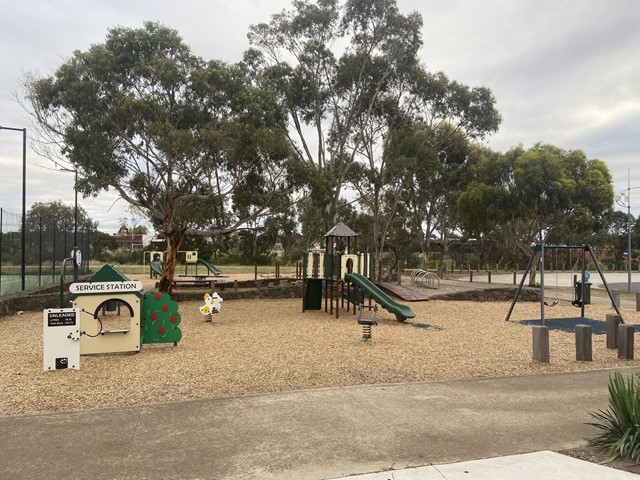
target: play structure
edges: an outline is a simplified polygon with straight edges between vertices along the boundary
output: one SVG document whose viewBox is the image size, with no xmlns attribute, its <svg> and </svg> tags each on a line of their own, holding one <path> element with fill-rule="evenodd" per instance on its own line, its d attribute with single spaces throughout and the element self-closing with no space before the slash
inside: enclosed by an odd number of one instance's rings
<svg viewBox="0 0 640 480">
<path fill-rule="evenodd" d="M 355 313 L 357 307 L 361 313 L 366 300 L 374 300 L 383 308 L 394 314 L 398 321 L 404 321 L 409 318 L 414 318 L 415 314 L 410 308 L 395 301 L 368 278 L 373 270 L 373 257 L 367 253 L 353 254 L 351 242 L 358 235 L 343 223 L 339 223 L 325 235 L 327 247 L 325 251 L 315 251 L 304 253 L 302 261 L 303 293 L 303 310 L 320 310 L 324 299 L 325 311 L 338 316 L 341 307 L 350 310 L 352 306 Z"/>
<path fill-rule="evenodd" d="M 142 344 L 163 343 L 172 343 L 176 347 L 182 336 L 180 328 L 181 316 L 178 310 L 178 304 L 165 293 L 147 293 L 143 291 L 141 282 L 130 280 L 110 265 L 105 265 L 86 282 L 73 283 L 70 287 L 72 308 L 49 309 L 44 312 L 44 370 L 67 368 L 79 368 L 79 355 L 141 351 Z"/>
<path fill-rule="evenodd" d="M 223 272 L 220 269 L 208 262 L 203 259 L 198 259 L 198 263 L 204 265 L 210 273 L 211 273 L 216 276 L 220 276 Z"/>
<path fill-rule="evenodd" d="M 541 297 L 540 301 L 541 317 L 542 324 L 544 325 L 545 319 L 545 307 L 552 307 L 558 304 L 558 297 L 549 302 L 545 295 L 545 252 L 555 251 L 556 255 L 556 293 L 558 288 L 557 269 L 557 252 L 578 250 L 580 253 L 579 261 L 581 266 L 580 271 L 580 280 L 577 280 L 577 273 L 574 277 L 573 285 L 574 289 L 574 297 L 571 304 L 581 309 L 580 319 L 585 317 L 585 305 L 590 304 L 590 275 L 586 268 L 586 254 L 588 253 L 594 263 L 603 284 L 617 314 L 621 316 L 619 307 L 613 296 L 594 252 L 591 246 L 587 244 L 579 245 L 552 245 L 538 244 L 535 245 L 513 299 L 505 320 L 509 320 L 527 277 L 536 258 L 540 258 L 540 289 Z M 621 317 L 621 323 L 625 323 L 624 322 Z"/>
<path fill-rule="evenodd" d="M 179 251 L 178 253 L 182 258 L 185 268 L 184 274 L 179 275 L 183 277 L 193 277 L 197 280 L 204 280 L 210 277 L 220 277 L 223 272 L 214 265 L 203 259 L 198 257 L 198 251 Z M 149 278 L 157 278 L 163 276 L 163 263 L 165 252 L 154 251 L 150 252 L 145 252 L 143 259 L 143 263 L 146 261 L 147 253 L 149 257 Z M 203 272 L 198 272 L 198 265 L 204 266 L 206 270 Z M 195 273 L 189 273 L 189 266 L 195 267 Z"/>
</svg>

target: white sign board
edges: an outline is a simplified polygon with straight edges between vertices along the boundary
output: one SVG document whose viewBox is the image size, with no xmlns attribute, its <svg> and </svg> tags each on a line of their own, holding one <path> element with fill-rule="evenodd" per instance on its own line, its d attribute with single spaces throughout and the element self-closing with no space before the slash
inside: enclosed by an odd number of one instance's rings
<svg viewBox="0 0 640 480">
<path fill-rule="evenodd" d="M 185 252 L 186 256 L 186 262 L 189 263 L 197 263 L 198 257 L 198 252 L 196 251 L 187 251 Z"/>
<path fill-rule="evenodd" d="M 47 371 L 65 369 L 80 369 L 80 309 L 64 308 L 66 309 L 45 309 L 43 315 L 43 369 Z"/>
<path fill-rule="evenodd" d="M 70 292 L 74 294 L 89 294 L 96 293 L 103 294 L 127 292 L 141 291 L 143 286 L 141 281 L 137 280 L 133 281 L 96 282 L 72 283 L 69 288 Z"/>
</svg>

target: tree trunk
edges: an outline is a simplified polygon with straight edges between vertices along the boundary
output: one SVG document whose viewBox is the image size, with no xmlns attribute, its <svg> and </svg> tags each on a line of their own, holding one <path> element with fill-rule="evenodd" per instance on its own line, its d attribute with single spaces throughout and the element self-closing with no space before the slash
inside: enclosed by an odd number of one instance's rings
<svg viewBox="0 0 640 480">
<path fill-rule="evenodd" d="M 163 267 L 163 274 L 159 283 L 159 292 L 171 293 L 173 285 L 173 281 L 177 262 L 177 254 L 183 239 L 183 235 L 179 235 L 175 233 L 166 234 L 167 244 L 167 250 L 165 260 Z"/>
<path fill-rule="evenodd" d="M 535 287 L 536 283 L 536 279 L 537 267 L 539 260 L 539 254 L 536 254 L 536 255 L 530 269 L 529 280 L 529 286 L 531 287 Z"/>
<path fill-rule="evenodd" d="M 428 270 L 428 266 L 430 255 L 430 244 L 428 240 L 426 241 L 420 241 L 422 253 L 422 266 L 423 270 Z"/>
</svg>

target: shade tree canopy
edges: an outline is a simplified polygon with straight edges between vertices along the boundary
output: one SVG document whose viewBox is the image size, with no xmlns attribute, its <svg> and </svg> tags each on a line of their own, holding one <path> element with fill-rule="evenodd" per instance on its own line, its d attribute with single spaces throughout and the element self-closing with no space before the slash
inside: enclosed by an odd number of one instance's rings
<svg viewBox="0 0 640 480">
<path fill-rule="evenodd" d="M 575 244 L 590 243 L 596 233 L 604 229 L 613 204 L 613 189 L 611 176 L 605 163 L 597 159 L 588 159 L 582 150 L 565 150 L 552 145 L 539 143 L 526 150 L 520 145 L 503 154 L 488 154 L 480 155 L 473 167 L 472 180 L 457 200 L 462 229 L 474 236 L 497 234 L 503 237 L 526 259 L 533 255 L 533 245 L 537 243 Z M 534 284 L 536 270 L 529 281 Z"/>
<path fill-rule="evenodd" d="M 47 231 L 53 229 L 61 230 L 62 229 L 71 230 L 75 227 L 77 218 L 77 224 L 78 230 L 84 230 L 91 231 L 96 230 L 98 226 L 97 222 L 92 221 L 84 209 L 81 205 L 77 205 L 77 217 L 75 206 L 66 204 L 59 200 L 55 200 L 50 202 L 37 202 L 32 205 L 27 212 L 26 223 L 27 231 Z"/>
<path fill-rule="evenodd" d="M 401 14 L 394 0 L 348 0 L 341 4 L 336 0 L 297 0 L 292 3 L 292 8 L 273 15 L 268 23 L 261 23 L 251 26 L 248 38 L 254 48 L 245 53 L 245 61 L 250 62 L 278 92 L 288 112 L 292 144 L 307 167 L 299 171 L 305 174 L 311 197 L 322 210 L 325 232 L 336 223 L 338 203 L 347 177 L 358 156 L 372 138 L 365 138 L 364 122 L 371 120 L 374 112 L 385 100 L 386 94 L 402 73 L 416 64 L 416 54 L 421 45 L 422 19 L 418 13 Z"/>
<path fill-rule="evenodd" d="M 432 140 L 437 136 L 435 132 L 449 130 L 451 135 L 478 140 L 496 131 L 500 120 L 491 91 L 484 87 L 472 88 L 450 80 L 442 73 L 430 73 L 417 59 L 422 43 L 422 16 L 416 12 L 402 13 L 395 0 L 320 0 L 316 1 L 296 0 L 290 8 L 272 16 L 270 22 L 253 25 L 248 35 L 254 48 L 245 53 L 245 58 L 279 93 L 288 110 L 292 144 L 307 167 L 300 170 L 306 176 L 310 197 L 322 212 L 325 232 L 337 221 L 340 197 L 346 185 L 358 191 L 364 208 L 373 216 L 373 233 L 378 269 L 387 229 L 396 212 L 400 193 L 410 181 L 408 171 L 412 166 L 408 157 L 389 142 L 401 143 L 395 131 L 407 132 L 405 125 L 418 123 L 430 132 L 428 142 L 422 147 L 441 155 L 450 148 L 450 140 L 441 134 L 436 145 Z"/>
<path fill-rule="evenodd" d="M 115 189 L 124 200 L 144 211 L 151 223 L 167 240 L 168 255 L 160 285 L 161 290 L 170 292 L 178 247 L 189 237 L 226 234 L 286 203 L 288 187 L 286 164 L 291 154 L 284 129 L 285 115 L 272 91 L 262 85 L 258 87 L 242 65 L 229 65 L 219 61 L 206 61 L 194 55 L 175 30 L 149 21 L 140 29 L 116 28 L 109 30 L 104 43 L 92 46 L 86 51 L 77 51 L 49 77 L 31 77 L 27 85 L 27 97 L 38 125 L 49 141 L 49 154 L 60 155 L 80 173 L 78 189 L 86 195 L 94 195 L 102 190 Z"/>
</svg>

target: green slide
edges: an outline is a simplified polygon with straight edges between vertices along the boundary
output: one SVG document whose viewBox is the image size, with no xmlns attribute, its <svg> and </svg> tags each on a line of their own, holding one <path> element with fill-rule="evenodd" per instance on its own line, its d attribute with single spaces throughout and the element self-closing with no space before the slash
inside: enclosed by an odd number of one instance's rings
<svg viewBox="0 0 640 480">
<path fill-rule="evenodd" d="M 161 276 L 163 275 L 163 269 L 162 264 L 158 261 L 153 261 L 150 263 L 150 267 L 153 272 L 158 275 Z"/>
<path fill-rule="evenodd" d="M 215 275 L 221 275 L 222 271 L 215 266 L 206 261 L 202 259 L 197 259 L 198 263 L 205 265 L 208 270 Z"/>
<path fill-rule="evenodd" d="M 385 309 L 391 313 L 395 314 L 397 320 L 402 322 L 409 318 L 414 318 L 415 314 L 410 307 L 399 303 L 385 293 L 367 278 L 359 274 L 352 273 L 345 275 L 345 280 L 352 283 L 358 287 L 377 302 Z"/>
</svg>

